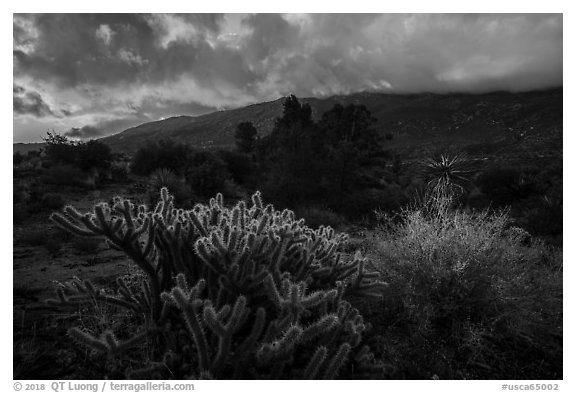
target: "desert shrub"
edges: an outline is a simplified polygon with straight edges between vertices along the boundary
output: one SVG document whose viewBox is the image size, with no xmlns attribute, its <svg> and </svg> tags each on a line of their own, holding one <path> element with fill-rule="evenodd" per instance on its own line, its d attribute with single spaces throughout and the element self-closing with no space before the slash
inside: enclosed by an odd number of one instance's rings
<svg viewBox="0 0 576 393">
<path fill-rule="evenodd" d="M 106 169 L 110 168 L 112 157 L 111 149 L 108 145 L 96 140 L 91 140 L 85 143 L 81 143 L 76 146 L 77 156 L 75 163 L 79 168 L 86 171 L 92 169 Z"/>
<path fill-rule="evenodd" d="M 45 155 L 46 160 L 42 162 L 42 166 L 47 169 L 55 165 L 73 165 L 85 171 L 93 169 L 109 169 L 112 159 L 112 155 L 111 150 L 108 145 L 96 140 L 91 140 L 87 142 L 75 142 L 70 140 L 66 137 L 57 134 L 53 134 L 49 132 L 47 137 L 43 139 L 46 142 Z"/>
<path fill-rule="evenodd" d="M 183 174 L 188 165 L 188 160 L 191 153 L 190 146 L 170 140 L 162 140 L 157 142 L 151 142 L 137 150 L 132 159 L 131 165 L 131 169 L 134 173 L 147 176 L 158 169 L 164 168 L 169 169 L 178 174 Z"/>
<path fill-rule="evenodd" d="M 41 171 L 41 167 L 34 165 L 39 162 L 28 161 L 24 161 L 21 165 L 13 168 L 13 180 L 20 179 L 33 178 L 38 176 Z"/>
<path fill-rule="evenodd" d="M 536 192 L 535 185 L 530 176 L 527 176 L 518 170 L 511 168 L 505 168 L 495 167 L 482 172 L 478 177 L 476 182 L 482 192 L 488 196 L 492 202 L 492 207 L 500 207 L 509 206 L 519 201 L 532 195 Z"/>
<path fill-rule="evenodd" d="M 24 160 L 25 158 L 19 151 L 14 154 L 13 155 L 13 165 L 20 165 Z"/>
<path fill-rule="evenodd" d="M 197 152 L 192 155 L 186 174 L 186 180 L 193 192 L 197 195 L 205 198 L 220 192 L 224 191 L 226 180 L 230 179 L 230 175 L 228 172 L 226 163 L 218 156 L 210 152 Z"/>
<path fill-rule="evenodd" d="M 521 211 L 521 218 L 517 219 L 520 225 L 534 235 L 539 236 L 560 236 L 563 232 L 563 204 L 561 194 L 558 196 L 545 196 L 537 198 L 531 198 L 520 206 Z"/>
<path fill-rule="evenodd" d="M 306 225 L 312 228 L 317 228 L 322 225 L 326 226 L 330 226 L 334 228 L 338 228 L 343 225 L 346 221 L 343 217 L 332 210 L 326 207 L 320 206 L 306 206 L 308 207 L 303 207 L 296 210 L 296 215 L 304 219 Z"/>
<path fill-rule="evenodd" d="M 433 206 L 414 207 L 403 212 L 399 222 L 388 221 L 374 237 L 371 252 L 376 255 L 377 267 L 385 281 L 390 283 L 384 305 L 384 318 L 389 318 L 390 326 L 397 325 L 421 341 L 411 345 L 434 348 L 417 361 L 423 373 L 438 374 L 441 378 L 488 377 L 512 378 L 539 377 L 556 378 L 561 350 L 556 337 L 561 336 L 562 304 L 562 268 L 561 255 L 531 237 L 525 230 L 510 226 L 508 213 L 489 214 L 485 211 L 473 214 L 453 209 L 451 201 L 440 197 L 433 201 Z M 437 368 L 440 356 L 450 356 L 448 369 Z"/>
<path fill-rule="evenodd" d="M 40 158 L 44 150 L 43 149 L 40 149 L 36 150 L 31 150 L 27 152 L 26 157 L 27 159 Z"/>
<path fill-rule="evenodd" d="M 78 156 L 78 152 L 76 144 L 64 136 L 48 132 L 46 138 L 44 138 L 46 145 L 44 149 L 47 161 L 55 164 L 72 165 L 76 162 Z"/>
<path fill-rule="evenodd" d="M 121 161 L 113 161 L 110 166 L 110 173 L 113 180 L 120 181 L 128 179 L 129 169 L 129 164 L 125 162 Z"/>
<path fill-rule="evenodd" d="M 246 200 L 250 198 L 250 193 L 242 186 L 237 183 L 231 179 L 225 179 L 222 190 L 222 194 L 229 198 L 230 198 L 236 201 L 242 199 Z"/>
<path fill-rule="evenodd" d="M 94 182 L 90 179 L 89 175 L 74 165 L 56 165 L 44 171 L 43 175 L 41 177 L 42 182 L 45 184 L 62 186 L 81 187 L 81 188 L 93 186 Z"/>
<path fill-rule="evenodd" d="M 235 151 L 225 151 L 227 150 L 219 152 L 219 156 L 226 164 L 226 168 L 232 179 L 235 183 L 243 185 L 252 183 L 254 179 L 255 165 L 250 156 L 246 154 L 239 153 Z"/>
<path fill-rule="evenodd" d="M 156 354 L 154 359 L 148 359 L 143 370 L 129 370 L 132 378 L 144 375 L 165 378 L 205 377 L 224 378 L 333 378 L 346 370 L 379 369 L 369 348 L 361 345 L 363 333 L 368 327 L 359 313 L 345 298 L 350 296 L 379 298 L 382 285 L 375 274 L 365 271 L 366 260 L 358 254 L 352 256 L 340 254 L 337 249 L 348 237 L 325 227 L 314 231 L 295 219 L 293 211 L 276 211 L 272 205 L 264 206 L 258 192 L 253 196 L 251 208 L 242 201 L 230 208 L 225 208 L 221 193 L 206 205 L 198 204 L 191 210 L 174 209 L 173 199 L 164 188 L 155 211 L 148 211 L 145 206 L 135 206 L 128 200 L 116 198 L 113 206 L 98 203 L 92 213 L 82 214 L 70 207 L 52 217 L 55 223 L 80 236 L 105 236 L 113 246 L 123 250 L 146 275 L 140 286 L 130 288 L 122 278 L 117 281 L 119 291 L 115 294 L 98 289 L 89 281 L 74 280 L 61 286 L 53 303 L 68 306 L 98 301 L 116 305 L 146 317 L 140 331 L 118 340 L 111 331 L 84 331 L 74 327 L 69 333 L 74 340 L 113 359 L 122 354 L 129 357 L 131 347 L 165 342 L 150 353 Z"/>
</svg>

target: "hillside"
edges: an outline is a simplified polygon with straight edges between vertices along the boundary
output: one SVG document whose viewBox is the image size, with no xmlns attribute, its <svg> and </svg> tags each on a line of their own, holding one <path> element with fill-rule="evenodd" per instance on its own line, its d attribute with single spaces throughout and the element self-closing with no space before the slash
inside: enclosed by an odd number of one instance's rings
<svg viewBox="0 0 576 393">
<path fill-rule="evenodd" d="M 337 103 L 345 105 L 353 103 L 365 105 L 377 120 L 375 127 L 384 135 L 393 135 L 389 146 L 397 149 L 446 145 L 472 146 L 477 145 L 508 145 L 517 150 L 538 148 L 559 152 L 562 146 L 562 89 L 522 93 L 497 92 L 486 94 L 423 94 L 399 95 L 372 93 L 359 93 L 343 96 L 335 96 L 324 99 L 306 98 L 300 100 L 311 104 L 316 119 Z M 281 115 L 283 98 L 274 101 L 257 104 L 231 110 L 221 111 L 195 117 L 181 116 L 144 124 L 102 139 L 116 151 L 132 152 L 151 139 L 168 138 L 200 147 L 228 147 L 234 144 L 234 131 L 237 124 L 244 121 L 252 121 L 262 137 L 271 131 L 275 118 Z"/>
</svg>

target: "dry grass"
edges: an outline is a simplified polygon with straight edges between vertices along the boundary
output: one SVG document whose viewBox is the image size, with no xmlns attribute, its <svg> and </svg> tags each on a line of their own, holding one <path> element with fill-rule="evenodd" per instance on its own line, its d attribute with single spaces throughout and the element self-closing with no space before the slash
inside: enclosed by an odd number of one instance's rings
<svg viewBox="0 0 576 393">
<path fill-rule="evenodd" d="M 382 329 L 400 328 L 414 342 L 404 341 L 405 345 L 429 346 L 430 351 L 421 351 L 420 367 L 444 378 L 562 378 L 562 252 L 544 245 L 523 230 L 510 225 L 507 211 L 496 214 L 466 212 L 453 207 L 450 195 L 436 192 L 428 195 L 422 204 L 406 210 L 394 219 L 381 215 L 381 225 L 371 240 L 370 245 L 376 268 L 390 285 L 383 307 L 386 321 Z M 401 363 L 407 359 L 395 358 Z"/>
</svg>

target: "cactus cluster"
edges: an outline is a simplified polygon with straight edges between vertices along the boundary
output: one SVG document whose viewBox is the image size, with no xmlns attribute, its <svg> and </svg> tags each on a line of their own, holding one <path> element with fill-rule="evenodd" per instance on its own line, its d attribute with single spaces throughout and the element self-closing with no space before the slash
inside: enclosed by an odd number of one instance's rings
<svg viewBox="0 0 576 393">
<path fill-rule="evenodd" d="M 110 245 L 125 252 L 146 275 L 140 291 L 132 290 L 119 278 L 117 294 L 112 295 L 94 287 L 89 281 L 76 280 L 61 286 L 55 304 L 74 305 L 96 299 L 146 315 L 146 333 L 151 334 L 180 326 L 187 343 L 175 351 L 167 352 L 156 368 L 189 377 L 204 375 L 216 378 L 335 378 L 347 363 L 353 363 L 358 367 L 377 367 L 369 347 L 362 346 L 362 334 L 370 326 L 345 298 L 351 295 L 378 297 L 384 284 L 378 280 L 378 274 L 366 270 L 366 260 L 358 253 L 350 257 L 338 251 L 348 238 L 326 226 L 312 231 L 289 210 L 278 211 L 271 205 L 264 206 L 258 192 L 253 195 L 251 208 L 242 200 L 232 207 L 226 207 L 220 193 L 207 204 L 198 204 L 191 210 L 175 209 L 172 196 L 163 187 L 160 200 L 154 210 L 148 210 L 145 205 L 135 206 L 128 200 L 116 197 L 111 206 L 105 203 L 97 204 L 91 213 L 82 214 L 70 206 L 50 218 L 61 227 L 80 236 L 105 236 Z M 106 332 L 99 339 L 74 327 L 69 333 L 78 341 L 98 351 L 117 353 L 128 345 L 139 341 L 137 335 L 120 344 L 111 332 Z"/>
</svg>

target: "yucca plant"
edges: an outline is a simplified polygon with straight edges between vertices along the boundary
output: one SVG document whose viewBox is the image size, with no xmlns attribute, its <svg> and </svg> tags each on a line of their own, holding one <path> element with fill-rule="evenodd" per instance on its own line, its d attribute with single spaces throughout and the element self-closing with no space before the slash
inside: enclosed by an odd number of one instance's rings
<svg viewBox="0 0 576 393">
<path fill-rule="evenodd" d="M 155 206 L 159 199 L 160 190 L 164 187 L 166 187 L 174 197 L 177 202 L 181 204 L 192 197 L 190 188 L 184 181 L 184 179 L 177 175 L 172 170 L 165 168 L 159 168 L 150 175 L 149 185 L 148 200 L 149 206 Z"/>
<path fill-rule="evenodd" d="M 471 172 L 469 164 L 465 159 L 458 155 L 451 157 L 441 154 L 439 158 L 429 158 L 423 163 L 422 174 L 426 183 L 427 190 L 442 189 L 447 189 L 456 194 L 462 194 L 465 190 L 465 184 L 469 182 L 469 176 Z"/>
</svg>

